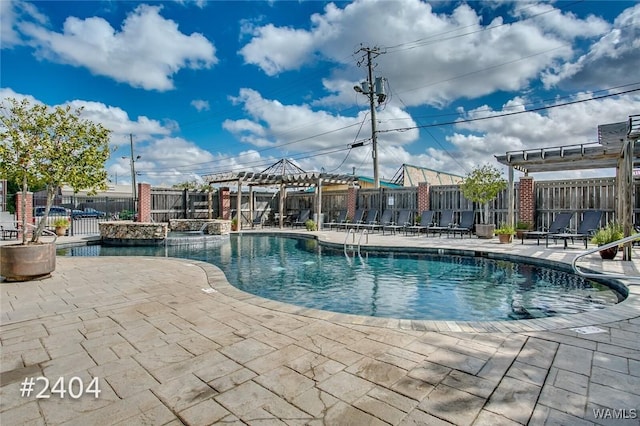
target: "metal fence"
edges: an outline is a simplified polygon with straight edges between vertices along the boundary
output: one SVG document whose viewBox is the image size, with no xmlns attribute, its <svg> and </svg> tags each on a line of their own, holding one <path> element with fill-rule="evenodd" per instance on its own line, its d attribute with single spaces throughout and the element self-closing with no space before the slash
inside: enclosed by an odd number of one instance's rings
<svg viewBox="0 0 640 426">
<path fill-rule="evenodd" d="M 58 195 L 54 199 L 53 205 L 67 208 L 72 219 L 69 231 L 69 235 L 99 234 L 98 223 L 105 220 L 132 219 L 135 211 L 132 197 L 121 198 L 86 196 L 79 196 L 75 195 L 71 196 Z M 46 196 L 38 196 L 34 195 L 33 202 L 34 211 L 37 207 L 42 207 L 46 205 Z M 92 211 L 89 213 L 84 211 L 88 209 Z"/>
</svg>

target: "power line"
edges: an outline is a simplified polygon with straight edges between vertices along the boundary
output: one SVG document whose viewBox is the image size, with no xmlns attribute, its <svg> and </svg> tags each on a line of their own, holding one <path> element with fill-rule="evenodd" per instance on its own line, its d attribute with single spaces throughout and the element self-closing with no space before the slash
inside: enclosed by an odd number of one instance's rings
<svg viewBox="0 0 640 426">
<path fill-rule="evenodd" d="M 392 129 L 377 131 L 380 133 L 397 131 L 401 132 L 410 130 L 423 128 L 438 127 L 463 123 L 485 120 L 534 112 L 556 108 L 569 105 L 581 103 L 617 96 L 639 91 L 640 91 L 640 88 L 616 93 L 604 95 L 587 99 L 584 99 L 557 104 L 545 106 L 523 111 L 518 111 L 509 113 L 505 113 L 483 117 L 479 117 L 459 120 L 425 125 Z"/>
</svg>

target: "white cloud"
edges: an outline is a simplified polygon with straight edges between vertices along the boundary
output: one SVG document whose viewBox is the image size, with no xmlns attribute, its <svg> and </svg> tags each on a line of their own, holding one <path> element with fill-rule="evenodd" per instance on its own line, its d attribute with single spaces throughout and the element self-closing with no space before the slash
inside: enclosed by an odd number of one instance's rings
<svg viewBox="0 0 640 426">
<path fill-rule="evenodd" d="M 640 3 L 622 12 L 614 22 L 612 30 L 604 35 L 590 47 L 589 51 L 574 61 L 565 63 L 543 74 L 542 79 L 547 87 L 561 85 L 569 88 L 580 87 L 608 88 L 620 84 L 634 83 L 638 81 L 637 76 L 640 65 Z"/>
<path fill-rule="evenodd" d="M 469 118 L 492 116 L 496 118 L 457 124 L 455 133 L 446 139 L 452 144 L 452 148 L 446 151 L 432 148 L 428 150 L 424 165 L 439 170 L 462 174 L 478 164 L 494 162 L 493 155 L 503 155 L 509 151 L 590 143 L 597 142 L 597 125 L 625 121 L 629 115 L 637 112 L 640 104 L 640 95 L 631 95 L 593 100 L 590 93 L 580 93 L 572 100 L 588 100 L 590 101 L 550 109 L 543 112 L 532 112 L 504 117 L 496 117 L 502 114 L 525 109 L 521 105 L 526 101 L 521 98 L 515 98 L 509 101 L 499 110 L 494 110 L 487 106 L 483 106 L 466 113 Z M 569 164 L 565 173 L 543 173 L 545 179 L 565 177 L 577 178 L 582 177 L 612 175 L 613 170 L 571 171 Z"/>
<path fill-rule="evenodd" d="M 208 111 L 210 108 L 209 102 L 205 100 L 196 99 L 198 100 L 193 100 L 192 99 L 191 104 L 198 112 L 204 111 Z"/>
<path fill-rule="evenodd" d="M 387 77 L 396 95 L 395 102 L 401 101 L 408 106 L 427 104 L 441 106 L 460 98 L 474 98 L 500 91 L 516 91 L 525 89 L 543 71 L 554 65 L 557 61 L 571 58 L 574 53 L 571 46 L 572 38 L 593 36 L 606 30 L 607 24 L 599 18 L 591 17 L 580 19 L 568 13 L 558 11 L 533 18 L 506 24 L 499 18 L 492 22 L 482 23 L 480 15 L 466 4 L 461 4 L 450 14 L 436 13 L 430 4 L 414 0 L 395 3 L 392 9 L 386 1 L 360 0 L 341 8 L 332 3 L 325 7 L 324 13 L 311 16 L 311 29 L 279 28 L 269 24 L 253 29 L 254 38 L 240 50 L 246 62 L 254 64 L 270 75 L 301 68 L 320 57 L 343 65 L 345 70 L 336 72 L 335 78 L 343 81 L 338 83 L 325 82 L 325 87 L 335 92 L 323 102 L 353 104 L 353 82 L 361 80 L 365 75 L 364 69 L 356 71 L 355 63 L 361 54 L 353 55 L 362 41 L 363 34 L 367 34 L 366 44 L 370 47 L 385 46 L 384 53 L 375 58 L 377 74 Z M 536 9 L 529 10 L 529 14 L 539 13 L 541 9 L 553 7 L 541 5 Z"/>
<path fill-rule="evenodd" d="M 18 0 L 2 0 L 0 3 L 0 40 L 1 48 L 12 48 L 17 45 L 21 45 L 25 43 L 16 27 L 20 21 L 29 21 L 37 23 L 39 25 L 47 25 L 48 19 L 45 15 L 41 14 L 33 4 Z"/>
<path fill-rule="evenodd" d="M 276 147 L 288 157 L 292 157 L 307 171 L 324 169 L 328 171 L 350 173 L 354 166 L 361 174 L 372 175 L 371 143 L 370 138 L 371 132 L 368 109 L 359 113 L 356 117 L 333 115 L 325 111 L 317 111 L 308 105 L 285 105 L 277 101 L 265 99 L 256 91 L 249 89 L 243 89 L 232 101 L 242 104 L 250 119 L 226 120 L 223 126 L 239 140 L 260 148 Z M 378 139 L 381 176 L 391 177 L 403 162 L 410 162 L 411 157 L 402 147 L 418 139 L 418 131 L 414 129 L 404 132 L 379 133 Z M 393 106 L 389 106 L 377 113 L 377 127 L 381 132 L 398 127 L 415 127 L 416 124 L 406 112 Z M 351 150 L 347 158 L 348 146 L 356 141 L 366 141 L 367 145 Z"/>
<path fill-rule="evenodd" d="M 172 76 L 183 68 L 197 69 L 210 67 L 218 62 L 215 53 L 215 48 L 205 37 L 198 33 L 194 33 L 188 36 L 180 32 L 178 26 L 174 21 L 163 18 L 160 14 L 161 7 L 141 5 L 128 15 L 123 23 L 121 31 L 114 29 L 105 19 L 98 17 L 83 19 L 72 17 L 66 19 L 62 33 L 58 33 L 29 22 L 19 24 L 20 31 L 30 38 L 30 42 L 37 50 L 38 56 L 61 63 L 81 67 L 85 67 L 95 74 L 109 77 L 132 86 L 150 90 L 166 91 L 174 88 Z"/>
</svg>

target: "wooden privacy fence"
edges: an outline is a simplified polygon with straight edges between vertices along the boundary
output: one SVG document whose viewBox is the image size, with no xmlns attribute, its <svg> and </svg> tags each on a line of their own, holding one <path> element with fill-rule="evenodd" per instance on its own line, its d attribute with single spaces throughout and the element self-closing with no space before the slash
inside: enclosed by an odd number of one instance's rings
<svg viewBox="0 0 640 426">
<path fill-rule="evenodd" d="M 554 181 L 535 181 L 535 224 L 537 228 L 548 227 L 557 213 L 570 211 L 576 212 L 571 223 L 573 230 L 577 227 L 585 210 L 602 210 L 604 213 L 601 225 L 614 220 L 617 198 L 614 178 L 593 178 L 589 179 Z M 209 213 L 208 192 L 170 189 L 152 188 L 152 217 L 154 221 L 165 222 L 172 218 L 207 218 Z M 418 187 L 413 187 L 401 188 L 358 189 L 355 207 L 366 209 L 377 209 L 381 212 L 391 208 L 395 213 L 404 209 L 410 210 L 415 218 L 421 213 L 418 207 Z M 452 210 L 457 214 L 465 210 L 474 210 L 476 214 L 476 224 L 480 222 L 480 211 L 483 206 L 477 205 L 464 198 L 458 185 L 432 185 L 429 191 L 430 208 L 437 213 L 446 210 Z M 347 209 L 347 190 L 323 191 L 321 208 L 326 222 L 336 218 L 341 210 Z M 290 214 L 305 209 L 315 209 L 316 195 L 310 191 L 292 191 L 287 194 L 284 214 Z M 279 198 L 276 192 L 254 192 L 253 211 L 267 218 L 279 212 Z M 498 224 L 507 221 L 508 207 L 508 195 L 506 190 L 490 203 L 490 222 Z M 634 184 L 634 224 L 640 224 L 640 179 L 635 179 Z M 249 194 L 246 192 L 242 194 L 242 217 L 246 224 L 251 221 L 250 214 Z M 218 191 L 211 193 L 212 218 L 220 217 Z M 516 181 L 514 191 L 514 207 L 515 221 L 519 219 L 518 207 L 520 194 L 519 183 Z M 236 193 L 231 193 L 231 205 L 235 217 Z"/>
</svg>

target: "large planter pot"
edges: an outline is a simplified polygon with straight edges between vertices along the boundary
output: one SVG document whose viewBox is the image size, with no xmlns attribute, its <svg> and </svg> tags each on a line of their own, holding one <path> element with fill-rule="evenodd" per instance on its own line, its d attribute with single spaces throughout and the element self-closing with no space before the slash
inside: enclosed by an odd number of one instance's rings
<svg viewBox="0 0 640 426">
<path fill-rule="evenodd" d="M 476 236 L 479 238 L 483 238 L 488 239 L 493 238 L 495 229 L 495 224 L 476 224 L 475 227 Z"/>
<path fill-rule="evenodd" d="M 55 270 L 56 250 L 55 244 L 51 243 L 37 243 L 39 244 L 17 245 L 8 245 L 0 246 L 0 275 L 10 282 L 19 281 L 26 281 L 45 278 L 49 276 Z"/>
<path fill-rule="evenodd" d="M 618 247 L 611 247 L 611 248 L 600 250 L 599 253 L 602 259 L 613 260 L 616 256 L 618 251 Z"/>
<path fill-rule="evenodd" d="M 65 236 L 66 234 L 67 228 L 65 227 L 55 227 L 55 232 L 57 236 Z"/>
</svg>

